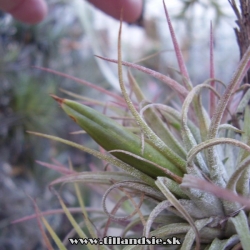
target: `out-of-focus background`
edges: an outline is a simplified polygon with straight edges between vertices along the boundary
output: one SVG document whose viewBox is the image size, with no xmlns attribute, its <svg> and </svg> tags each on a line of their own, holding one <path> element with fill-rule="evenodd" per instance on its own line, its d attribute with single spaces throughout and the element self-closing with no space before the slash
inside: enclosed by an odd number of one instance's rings
<svg viewBox="0 0 250 250">
<path fill-rule="evenodd" d="M 41 236 L 36 221 L 32 220 L 17 224 L 9 224 L 14 220 L 35 213 L 30 197 L 36 198 L 39 208 L 43 211 L 60 207 L 55 197 L 48 189 L 48 184 L 60 175 L 54 171 L 39 165 L 36 161 L 67 165 L 69 157 L 74 167 L 77 171 L 89 170 L 91 164 L 98 166 L 98 162 L 87 154 L 59 143 L 36 137 L 25 132 L 29 130 L 56 135 L 92 147 L 97 145 L 86 135 L 73 135 L 69 133 L 80 130 L 62 111 L 49 95 L 51 93 L 66 97 L 65 90 L 100 100 L 106 100 L 102 93 L 66 78 L 52 74 L 34 67 L 43 67 L 53 69 L 88 81 L 112 91 L 119 93 L 119 88 L 116 65 L 108 63 L 96 58 L 94 54 L 113 58 L 117 58 L 117 38 L 119 22 L 111 18 L 94 8 L 85 1 L 65 1 L 49 0 L 49 14 L 43 22 L 37 25 L 27 25 L 12 19 L 8 14 L 0 12 L 0 154 L 0 249 L 16 250 L 21 249 L 30 250 L 44 249 L 40 240 Z M 191 78 L 196 85 L 204 81 L 209 77 L 209 44 L 210 22 L 212 22 L 214 31 L 215 65 L 216 78 L 228 83 L 236 65 L 239 60 L 239 52 L 234 32 L 235 18 L 227 0 L 211 1 L 193 1 L 175 0 L 166 2 Z M 134 62 L 151 55 L 155 55 L 139 63 L 174 78 L 179 77 L 174 69 L 177 65 L 162 3 L 160 0 L 145 0 L 145 27 L 141 28 L 133 25 L 123 24 L 123 60 Z M 140 73 L 134 72 L 149 100 L 157 97 L 156 102 L 163 101 L 168 97 L 169 90 L 163 84 Z M 51 216 L 48 220 L 61 237 L 65 236 L 70 229 L 70 225 L 64 216 Z M 73 206 L 76 200 L 71 189 L 63 189 L 62 195 L 68 205 Z M 87 188 L 86 190 L 86 205 L 92 201 Z"/>
</svg>

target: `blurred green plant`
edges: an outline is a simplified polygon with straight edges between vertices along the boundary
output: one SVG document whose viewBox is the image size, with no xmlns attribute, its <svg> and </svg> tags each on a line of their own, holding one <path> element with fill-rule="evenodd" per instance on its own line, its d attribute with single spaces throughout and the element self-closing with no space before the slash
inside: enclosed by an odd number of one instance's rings
<svg viewBox="0 0 250 250">
<path fill-rule="evenodd" d="M 73 62 L 80 60 L 73 55 L 74 49 L 80 48 L 71 44 L 74 37 L 76 42 L 83 37 L 83 33 L 79 26 L 78 22 L 72 13 L 71 7 L 67 4 L 60 1 L 49 1 L 49 8 L 50 12 L 46 20 L 38 25 L 29 25 L 18 22 L 12 19 L 9 15 L 2 13 L 0 21 L 0 53 L 1 57 L 0 66 L 0 117 L 1 121 L 0 134 L 0 161 L 7 162 L 14 166 L 19 165 L 26 166 L 23 168 L 30 169 L 34 165 L 34 161 L 43 151 L 45 159 L 49 157 L 48 147 L 42 143 L 35 148 L 36 141 L 27 136 L 26 130 L 31 130 L 43 127 L 46 127 L 49 134 L 53 131 L 62 132 L 61 128 L 66 124 L 65 120 L 60 115 L 56 114 L 56 110 L 50 99 L 42 97 L 55 91 L 56 77 L 34 70 L 33 66 L 51 67 L 62 70 L 69 67 L 74 68 Z M 79 88 L 68 84 L 67 78 L 59 85 L 70 90 Z M 57 117 L 58 124 L 51 122 L 51 117 Z M 72 55 L 71 60 L 64 60 L 70 57 L 70 52 Z M 72 25 L 75 29 L 69 29 Z M 61 16 L 66 16 L 62 20 Z"/>
<path fill-rule="evenodd" d="M 30 249 L 42 249 L 39 232 L 32 223 L 15 226 L 10 225 L 10 221 L 17 217 L 21 217 L 32 209 L 26 195 L 39 196 L 38 204 L 42 209 L 49 209 L 58 207 L 58 203 L 46 189 L 47 182 L 58 177 L 58 173 L 36 167 L 36 159 L 42 159 L 46 161 L 59 159 L 66 162 L 69 155 L 74 156 L 73 165 L 82 169 L 87 158 L 84 154 L 71 150 L 62 145 L 55 148 L 52 141 L 44 140 L 38 141 L 33 137 L 28 136 L 26 131 L 41 129 L 46 132 L 68 137 L 68 132 L 72 127 L 57 110 L 48 94 L 58 92 L 58 86 L 64 89 L 82 93 L 84 89 L 80 86 L 73 85 L 71 81 L 64 79 L 58 84 L 58 78 L 33 68 L 33 66 L 48 67 L 59 70 L 76 73 L 84 60 L 90 56 L 89 47 L 85 47 L 85 54 L 79 54 L 80 42 L 84 37 L 84 32 L 79 27 L 79 23 L 68 3 L 53 0 L 48 2 L 49 6 L 49 12 L 46 20 L 38 25 L 33 26 L 17 22 L 5 13 L 0 12 L 0 144 L 0 194 L 1 203 L 0 208 L 0 248 L 14 250 L 25 249 L 29 243 Z M 63 220 L 61 215 L 48 221 L 56 228 L 58 221 Z M 69 204 L 75 204 L 68 189 L 64 194 L 71 198 Z M 98 70 L 94 76 L 98 78 Z M 61 228 L 59 234 L 65 232 Z M 91 59 L 90 64 L 95 60 Z M 75 141 L 79 141 L 77 136 Z"/>
</svg>

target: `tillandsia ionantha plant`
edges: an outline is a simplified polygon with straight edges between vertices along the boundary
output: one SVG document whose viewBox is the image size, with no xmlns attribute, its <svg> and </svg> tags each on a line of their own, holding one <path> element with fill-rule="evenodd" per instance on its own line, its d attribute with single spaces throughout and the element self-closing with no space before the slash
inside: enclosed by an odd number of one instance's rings
<svg viewBox="0 0 250 250">
<path fill-rule="evenodd" d="M 143 229 L 140 235 L 147 238 L 154 237 L 164 239 L 176 237 L 180 245 L 146 246 L 150 248 L 164 247 L 174 249 L 245 249 L 249 249 L 250 236 L 249 225 L 249 210 L 250 206 L 249 195 L 250 155 L 250 108 L 249 104 L 250 90 L 246 91 L 243 97 L 237 99 L 235 96 L 240 96 L 242 90 L 248 88 L 249 84 L 241 84 L 250 66 L 250 46 L 247 50 L 228 85 L 216 79 L 214 75 L 213 52 L 213 36 L 211 27 L 210 44 L 210 79 L 195 86 L 191 83 L 165 4 L 164 5 L 167 21 L 170 31 L 178 63 L 182 82 L 177 82 L 169 77 L 139 65 L 122 61 L 121 48 L 122 25 L 120 25 L 118 44 L 118 60 L 99 57 L 102 59 L 118 65 L 119 82 L 123 97 L 107 92 L 114 100 L 116 105 L 107 105 L 113 113 L 119 114 L 124 123 L 119 123 L 115 120 L 79 102 L 52 96 L 56 100 L 67 115 L 71 118 L 105 150 L 97 151 L 58 137 L 32 132 L 30 133 L 67 144 L 89 153 L 111 165 L 115 166 L 123 171 L 109 171 L 87 172 L 68 174 L 54 181 L 51 185 L 66 182 L 88 182 L 99 184 L 110 185 L 103 198 L 103 207 L 110 220 L 115 220 L 123 226 L 121 235 L 126 245 L 126 236 L 131 238 L 138 233 L 139 223 Z M 141 91 L 132 73 L 128 71 L 127 77 L 130 88 L 136 99 L 132 99 L 126 90 L 123 78 L 123 66 L 141 71 L 160 80 L 172 88 L 179 98 L 182 104 L 178 109 L 170 105 L 148 102 Z M 84 206 L 78 187 L 75 186 L 90 236 L 94 238 L 107 236 L 94 228 Z M 106 205 L 107 197 L 113 189 L 121 189 L 126 196 L 119 200 L 112 212 L 108 212 Z M 114 215 L 124 200 L 129 200 L 135 207 L 135 211 L 127 217 L 118 217 Z M 87 236 L 73 218 L 70 211 L 59 197 L 64 210 L 79 237 L 86 238 Z M 42 220 L 60 249 L 66 249 L 44 218 Z M 208 108 L 202 105 L 201 92 L 205 88 L 209 97 Z M 139 209 L 144 202 L 149 206 L 146 215 Z M 128 245 L 123 249 L 134 249 L 139 248 L 134 241 L 134 245 Z M 95 245 L 87 244 L 88 249 L 97 249 Z M 135 202 L 136 196 L 140 198 L 139 206 Z M 99 245 L 100 249 L 109 249 L 108 246 Z M 224 88 L 223 94 L 217 90 Z M 138 218 L 132 219 L 137 212 Z"/>
</svg>

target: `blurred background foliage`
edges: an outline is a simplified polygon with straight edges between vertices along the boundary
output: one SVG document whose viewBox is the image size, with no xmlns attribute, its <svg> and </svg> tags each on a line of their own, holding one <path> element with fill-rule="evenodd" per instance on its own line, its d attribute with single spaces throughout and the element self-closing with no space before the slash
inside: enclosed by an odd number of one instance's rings
<svg viewBox="0 0 250 250">
<path fill-rule="evenodd" d="M 89 46 L 86 42 L 84 32 L 75 15 L 74 11 L 70 5 L 61 1 L 49 1 L 49 14 L 45 21 L 37 25 L 32 26 L 15 21 L 8 15 L 1 12 L 0 25 L 0 143 L 0 249 L 43 249 L 40 240 L 40 233 L 35 220 L 15 225 L 9 225 L 12 220 L 34 213 L 32 203 L 28 196 L 39 197 L 38 202 L 41 211 L 59 207 L 59 205 L 47 188 L 48 183 L 56 178 L 58 174 L 37 164 L 36 160 L 49 162 L 53 159 L 65 163 L 70 155 L 75 169 L 86 169 L 86 162 L 89 161 L 88 156 L 83 153 L 58 144 L 28 135 L 26 130 L 37 131 L 73 139 L 78 142 L 89 140 L 83 136 L 72 136 L 68 133 L 79 129 L 59 111 L 58 106 L 50 97 L 50 93 L 58 93 L 60 88 L 81 94 L 86 93 L 86 88 L 67 79 L 33 68 L 35 66 L 50 68 L 90 80 L 98 81 L 101 77 Z M 61 223 L 65 224 L 64 228 L 59 230 L 59 234 L 67 230 L 67 222 L 63 223 L 63 217 L 54 216 L 50 221 L 56 228 L 60 228 Z M 66 200 L 72 205 L 75 201 L 69 190 L 65 192 Z M 86 60 L 88 63 L 84 63 L 85 72 L 82 71 L 83 64 Z M 95 68 L 95 74 L 90 73 Z"/>
<path fill-rule="evenodd" d="M 49 0 L 49 15 L 43 22 L 37 25 L 27 25 L 14 20 L 7 14 L 0 12 L 0 174 L 0 250 L 33 249 L 43 249 L 35 220 L 15 225 L 9 225 L 12 220 L 34 213 L 32 203 L 27 196 L 40 197 L 37 201 L 41 211 L 60 207 L 54 197 L 45 186 L 59 175 L 37 164 L 36 160 L 47 162 L 58 161 L 65 165 L 70 157 L 76 170 L 82 171 L 87 169 L 90 162 L 96 162 L 87 155 L 64 145 L 26 134 L 27 130 L 36 131 L 55 135 L 93 147 L 96 145 L 85 135 L 70 135 L 70 132 L 80 130 L 77 126 L 68 119 L 49 96 L 51 92 L 62 97 L 66 95 L 58 90 L 65 89 L 72 92 L 104 101 L 103 95 L 91 89 L 66 78 L 51 74 L 33 67 L 37 66 L 54 69 L 97 84 L 107 89 L 113 89 L 104 68 L 100 67 L 93 55 L 96 51 L 92 45 L 97 42 L 98 50 L 103 55 L 112 58 L 116 57 L 117 29 L 110 23 L 115 21 L 107 17 L 98 18 L 101 14 L 92 8 L 91 13 L 94 22 L 86 24 L 81 23 L 72 5 L 66 1 Z M 145 29 L 125 25 L 124 59 L 133 61 L 150 55 L 167 47 L 171 53 L 159 53 L 140 64 L 170 75 L 174 77 L 178 75 L 175 71 L 164 66 L 170 61 L 172 67 L 171 50 L 171 44 L 166 46 L 166 37 L 162 35 L 168 29 L 164 17 L 153 16 L 145 20 Z M 187 51 L 187 64 L 191 61 L 190 57 L 199 52 L 199 47 L 195 47 L 192 42 L 198 29 L 194 27 L 194 8 L 201 8 L 202 12 L 210 10 L 215 14 L 216 24 L 225 19 L 229 18 L 222 6 L 221 1 L 175 0 L 179 5 L 173 9 L 173 20 L 175 26 L 177 21 L 191 30 L 184 29 L 186 37 L 181 42 L 183 49 Z M 166 91 L 166 87 L 152 79 L 146 80 L 145 76 L 136 73 L 138 81 L 142 80 L 150 98 Z M 52 216 L 50 220 L 51 225 L 58 230 L 59 235 L 65 235 L 70 226 L 64 216 Z M 69 188 L 62 195 L 68 205 L 73 206 L 76 201 Z M 148 5 L 156 1 L 148 0 L 145 6 L 145 18 L 149 10 Z M 116 65 L 111 65 L 108 69 L 115 72 L 112 77 L 116 78 Z M 103 18 L 107 18 L 106 27 L 100 26 Z M 205 46 L 208 52 L 209 30 L 207 29 L 207 42 Z M 132 38 L 134 33 L 138 34 L 139 39 Z M 201 74 L 208 74 L 206 67 Z M 94 30 L 94 37 L 89 35 Z M 167 98 L 163 93 L 162 99 Z"/>
</svg>

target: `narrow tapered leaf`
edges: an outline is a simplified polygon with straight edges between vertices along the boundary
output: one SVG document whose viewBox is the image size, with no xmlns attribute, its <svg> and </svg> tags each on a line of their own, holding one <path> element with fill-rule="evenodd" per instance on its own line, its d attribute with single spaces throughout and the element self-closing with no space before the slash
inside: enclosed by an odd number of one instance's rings
<svg viewBox="0 0 250 250">
<path fill-rule="evenodd" d="M 212 147 L 216 145 L 229 144 L 239 147 L 247 151 L 248 152 L 250 152 L 250 146 L 238 140 L 229 138 L 214 138 L 216 139 L 212 139 L 205 141 L 194 147 L 189 151 L 188 156 L 187 162 L 190 163 L 193 159 L 197 153 L 198 153 L 202 150 Z"/>
<path fill-rule="evenodd" d="M 95 233 L 94 228 L 90 220 L 87 212 L 86 209 L 84 202 L 79 186 L 77 182 L 74 182 L 74 186 L 78 202 L 79 202 L 80 206 L 81 207 L 85 222 L 87 228 L 89 232 L 92 237 L 93 238 L 97 238 L 97 234 Z M 69 160 L 70 169 L 73 169 L 72 162 Z M 67 208 L 69 213 L 71 214 L 70 210 Z M 102 250 L 104 249 L 102 246 Z"/>
<path fill-rule="evenodd" d="M 183 78 L 184 85 L 186 88 L 186 89 L 190 90 L 192 89 L 192 85 L 189 78 L 188 72 L 186 68 L 185 64 L 180 48 L 176 38 L 174 30 L 170 19 L 168 11 L 164 0 L 163 2 L 164 8 L 167 21 L 169 29 L 174 47 L 175 52 L 178 63 L 179 64 L 180 72 L 184 79 Z"/>
<path fill-rule="evenodd" d="M 94 156 L 102 160 L 109 162 L 109 163 L 114 165 L 133 176 L 145 182 L 149 185 L 155 187 L 154 180 L 149 176 L 136 169 L 125 163 L 115 158 L 108 155 L 103 154 L 95 150 L 83 146 L 68 140 L 63 139 L 59 137 L 44 134 L 35 132 L 28 131 L 28 133 L 42 137 L 46 138 L 63 143 L 70 146 L 74 147 L 93 155 Z"/>
<path fill-rule="evenodd" d="M 161 166 L 168 169 L 172 172 L 182 177 L 183 172 L 176 166 L 171 163 L 165 156 L 154 147 L 145 140 L 144 154 L 141 153 L 141 141 L 139 137 L 128 130 L 113 120 L 109 118 L 97 111 L 84 105 L 80 104 L 76 102 L 65 99 L 60 99 L 61 106 L 66 113 L 80 126 L 100 145 L 105 149 L 109 151 L 112 150 L 122 150 L 130 152 L 140 156 L 148 160 L 152 161 Z M 165 176 L 166 174 L 158 169 L 152 165 L 136 159 L 133 157 L 119 153 L 111 153 L 116 157 L 121 160 L 135 168 L 152 177 L 155 178 L 158 176 Z"/>
<path fill-rule="evenodd" d="M 64 212 L 71 224 L 77 233 L 80 238 L 84 239 L 88 238 L 87 236 L 80 227 L 76 220 L 74 218 L 69 210 L 59 195 L 59 194 L 56 193 L 57 196 Z M 94 250 L 96 249 L 94 245 L 88 244 L 87 247 L 90 250 Z"/>
<path fill-rule="evenodd" d="M 43 217 L 42 216 L 42 221 L 46 228 L 50 234 L 52 238 L 55 242 L 57 246 L 60 250 L 67 250 L 66 248 L 56 233 L 45 218 Z"/>
<path fill-rule="evenodd" d="M 169 77 L 162 74 L 156 71 L 150 69 L 143 66 L 128 62 L 122 61 L 122 64 L 125 66 L 133 68 L 143 72 L 147 74 L 152 76 L 161 81 L 170 87 L 184 98 L 185 98 L 188 93 L 188 91 L 182 86 L 177 82 Z M 110 59 L 105 57 L 97 56 L 98 58 L 114 63 L 118 63 L 118 60 L 114 59 Z"/>
<path fill-rule="evenodd" d="M 181 250 L 192 249 L 192 246 L 194 242 L 196 235 L 193 229 L 191 228 L 185 236 L 184 240 L 181 247 Z M 211 218 L 207 218 L 203 219 L 195 221 L 195 225 L 198 231 L 199 231 L 209 223 L 213 221 L 213 219 Z"/>
<path fill-rule="evenodd" d="M 239 236 L 241 243 L 243 249 L 247 249 L 249 248 L 250 236 L 250 232 L 249 228 L 248 219 L 246 216 L 245 212 L 242 210 L 241 210 L 238 215 L 234 216 L 236 217 L 231 217 L 230 220 L 232 221 Z"/>
<path fill-rule="evenodd" d="M 206 192 L 210 193 L 219 198 L 225 199 L 233 202 L 237 202 L 247 207 L 248 208 L 250 208 L 250 202 L 248 199 L 238 195 L 233 192 L 215 185 L 206 181 L 189 175 L 188 177 L 188 175 L 184 177 L 181 186 L 185 188 L 194 188 L 200 190 L 206 191 Z"/>
<path fill-rule="evenodd" d="M 64 73 L 54 70 L 47 68 L 45 68 L 36 66 L 33 68 L 35 68 L 46 71 L 47 72 L 55 74 L 63 77 L 66 78 L 70 79 L 74 81 L 92 88 L 95 89 L 112 97 L 119 101 L 124 102 L 123 98 L 120 96 L 114 93 L 103 88 L 92 83 L 86 81 Z"/>
<path fill-rule="evenodd" d="M 200 246 L 199 232 L 198 231 L 191 216 L 190 215 L 180 203 L 177 199 L 169 190 L 164 183 L 165 178 L 163 177 L 158 177 L 156 181 L 156 184 L 166 197 L 171 204 L 176 208 L 188 222 L 192 228 L 195 233 L 196 245 L 196 250 L 198 250 Z"/>
<path fill-rule="evenodd" d="M 103 185 L 109 185 L 113 183 L 114 182 L 119 182 L 125 180 L 135 181 L 138 180 L 134 177 L 126 173 L 118 172 L 112 172 L 97 171 L 93 172 L 83 172 L 69 175 L 58 178 L 50 183 L 50 187 L 51 186 L 62 183 L 78 182 L 94 184 Z"/>
<path fill-rule="evenodd" d="M 214 40 L 214 36 L 213 32 L 212 21 L 210 24 L 210 77 L 211 79 L 215 78 L 214 65 L 214 45 L 213 47 Z M 211 118 L 214 113 L 216 105 L 216 98 L 214 93 L 212 92 L 210 92 L 209 105 L 209 113 Z M 215 82 L 213 79 L 210 84 L 211 84 L 211 87 L 215 88 Z"/>
<path fill-rule="evenodd" d="M 153 108 L 149 108 L 144 112 L 144 116 L 145 120 L 149 126 L 159 138 L 175 152 L 179 155 L 184 159 L 185 159 L 186 155 L 186 153 L 184 149 L 167 126 L 164 124 L 158 113 L 156 109 L 152 107 Z M 128 73 L 128 77 L 129 79 L 137 99 L 140 103 L 145 100 L 145 98 L 139 87 L 137 83 L 133 77 L 130 71 Z"/>
<path fill-rule="evenodd" d="M 234 235 L 232 236 L 228 239 L 222 240 L 217 239 L 219 238 L 215 238 L 208 249 L 209 250 L 216 250 L 221 249 L 219 250 L 233 249 L 231 248 L 239 242 L 239 237 L 238 235 Z"/>
</svg>

